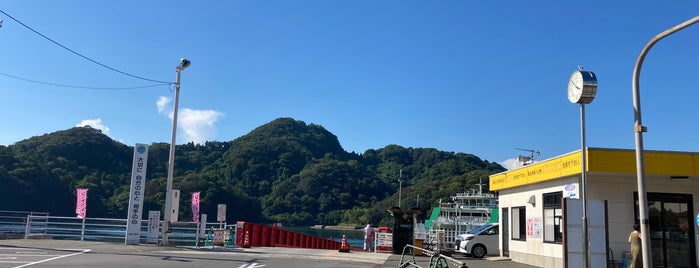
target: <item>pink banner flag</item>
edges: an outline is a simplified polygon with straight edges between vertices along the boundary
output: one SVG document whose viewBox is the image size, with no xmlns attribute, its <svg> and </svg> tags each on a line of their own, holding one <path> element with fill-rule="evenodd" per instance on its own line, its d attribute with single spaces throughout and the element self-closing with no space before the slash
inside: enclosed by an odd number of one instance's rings
<svg viewBox="0 0 699 268">
<path fill-rule="evenodd" d="M 193 222 L 198 222 L 199 220 L 199 208 L 200 200 L 200 192 L 193 192 L 192 195 L 192 200 L 191 204 L 192 208 Z"/>
<path fill-rule="evenodd" d="M 79 218 L 85 218 L 86 216 L 87 191 L 89 189 L 83 188 L 78 188 L 77 191 L 77 196 L 76 211 L 76 216 Z"/>
</svg>

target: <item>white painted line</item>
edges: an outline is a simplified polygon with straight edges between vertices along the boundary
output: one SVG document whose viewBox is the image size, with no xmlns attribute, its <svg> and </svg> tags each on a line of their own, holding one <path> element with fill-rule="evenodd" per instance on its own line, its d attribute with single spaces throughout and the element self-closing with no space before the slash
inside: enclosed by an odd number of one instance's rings
<svg viewBox="0 0 699 268">
<path fill-rule="evenodd" d="M 60 256 L 62 255 L 52 254 L 51 255 L 44 253 L 46 254 L 0 254 L 0 256 L 15 256 L 30 257 L 39 257 L 56 256 Z M 0 257 L 1 258 L 3 257 Z"/>
<path fill-rule="evenodd" d="M 82 250 L 81 252 L 73 253 L 74 254 L 61 255 L 56 257 L 43 260 L 35 262 L 33 262 L 18 266 L 14 267 L 15 268 L 20 268 L 29 266 L 46 262 L 54 260 L 63 258 L 68 257 L 74 256 L 86 253 L 92 251 L 89 249 L 85 249 L 87 250 Z"/>
</svg>

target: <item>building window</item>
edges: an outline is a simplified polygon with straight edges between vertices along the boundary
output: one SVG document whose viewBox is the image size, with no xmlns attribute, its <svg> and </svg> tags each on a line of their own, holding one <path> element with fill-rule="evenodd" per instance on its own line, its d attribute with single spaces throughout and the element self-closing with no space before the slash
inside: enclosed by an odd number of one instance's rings
<svg viewBox="0 0 699 268">
<path fill-rule="evenodd" d="M 512 240 L 519 240 L 526 241 L 526 207 L 513 207 L 512 210 Z"/>
<path fill-rule="evenodd" d="M 562 232 L 561 228 L 562 218 L 562 192 L 555 192 L 551 193 L 547 193 L 543 195 L 544 231 L 544 242 L 562 243 Z"/>
</svg>

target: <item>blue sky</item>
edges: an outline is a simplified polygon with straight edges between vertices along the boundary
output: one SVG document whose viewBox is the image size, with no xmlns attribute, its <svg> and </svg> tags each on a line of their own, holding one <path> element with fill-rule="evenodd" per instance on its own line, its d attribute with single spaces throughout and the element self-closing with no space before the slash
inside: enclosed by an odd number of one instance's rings
<svg viewBox="0 0 699 268">
<path fill-rule="evenodd" d="M 580 149 L 580 106 L 567 101 L 566 88 L 569 75 L 581 65 L 598 76 L 599 89 L 594 102 L 586 106 L 587 146 L 634 149 L 633 114 L 631 82 L 633 67 L 642 48 L 653 36 L 699 14 L 699 1 L 363 1 L 35 1 L 7 0 L 0 5 L 2 11 L 62 45 L 107 66 L 139 77 L 168 82 L 174 81 L 180 58 L 188 58 L 193 64 L 182 72 L 177 143 L 233 140 L 278 117 L 288 117 L 320 125 L 336 135 L 345 150 L 358 153 L 392 144 L 408 147 L 470 153 L 489 161 L 501 163 L 529 153 L 515 148 L 540 150 L 539 161 Z M 158 84 L 117 73 L 80 57 L 34 33 L 6 15 L 0 13 L 0 127 L 0 144 L 7 145 L 35 136 L 89 124 L 127 145 L 170 141 L 174 92 L 166 85 L 134 89 L 96 89 L 146 86 Z M 650 130 L 643 135 L 646 150 L 698 151 L 699 115 L 699 25 L 694 25 L 659 42 L 648 54 L 640 78 L 643 123 Z M 94 88 L 90 89 L 53 86 L 14 78 L 9 76 L 50 83 Z"/>
</svg>

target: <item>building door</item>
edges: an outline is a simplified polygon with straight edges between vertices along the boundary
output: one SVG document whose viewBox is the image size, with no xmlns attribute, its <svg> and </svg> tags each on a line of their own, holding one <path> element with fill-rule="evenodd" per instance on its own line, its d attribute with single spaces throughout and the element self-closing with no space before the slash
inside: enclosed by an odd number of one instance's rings
<svg viewBox="0 0 699 268">
<path fill-rule="evenodd" d="M 694 224 L 692 194 L 660 193 L 647 193 L 648 199 L 648 211 L 651 245 L 651 250 L 653 267 L 662 267 L 666 268 L 681 267 L 696 267 L 696 262 L 694 232 L 693 224 Z M 636 192 L 635 197 L 635 212 L 636 218 L 638 221 L 638 197 Z"/>
<path fill-rule="evenodd" d="M 509 209 L 505 207 L 503 207 L 500 215 L 501 215 L 502 219 L 502 223 L 500 227 L 502 251 L 503 256 L 508 257 L 509 257 L 509 238 L 510 240 L 509 231 L 510 230 L 509 223 Z"/>
</svg>

